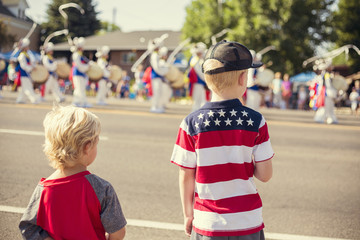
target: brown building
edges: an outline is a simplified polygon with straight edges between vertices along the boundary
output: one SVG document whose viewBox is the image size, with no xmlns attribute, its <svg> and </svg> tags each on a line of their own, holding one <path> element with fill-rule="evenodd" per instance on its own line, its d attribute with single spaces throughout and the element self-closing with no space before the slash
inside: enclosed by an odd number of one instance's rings
<svg viewBox="0 0 360 240">
<path fill-rule="evenodd" d="M 32 27 L 33 25 L 33 21 L 25 15 L 25 10 L 29 7 L 26 0 L 0 0 L 0 21 L 4 22 L 7 27 L 7 34 L 16 36 L 15 37 L 16 42 L 21 38 L 25 37 Z M 31 42 L 30 45 L 30 49 L 35 51 L 39 51 L 40 37 L 40 29 L 38 25 L 33 33 L 29 38 Z M 14 46 L 11 45 L 7 46 L 0 46 L 1 52 L 7 52 L 12 50 Z"/>
<path fill-rule="evenodd" d="M 139 31 L 127 32 L 115 31 L 117 32 L 112 32 L 102 35 L 86 37 L 85 39 L 84 54 L 92 60 L 95 60 L 95 54 L 98 48 L 105 45 L 109 46 L 111 50 L 109 60 L 111 64 L 117 65 L 128 72 L 130 77 L 134 77 L 130 69 L 135 62 L 147 49 L 149 40 L 159 37 L 166 33 L 169 35 L 167 39 L 165 39 L 164 44 L 168 49 L 170 54 L 181 42 L 181 31 Z M 66 41 L 55 45 L 54 50 L 56 56 L 63 56 L 67 57 L 69 62 L 71 57 L 70 46 Z M 144 63 L 145 67 L 148 63 L 145 59 Z"/>
</svg>

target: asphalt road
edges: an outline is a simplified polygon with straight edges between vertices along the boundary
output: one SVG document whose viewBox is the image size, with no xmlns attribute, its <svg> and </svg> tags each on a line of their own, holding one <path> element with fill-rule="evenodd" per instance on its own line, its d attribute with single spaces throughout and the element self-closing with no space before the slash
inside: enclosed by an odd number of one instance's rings
<svg viewBox="0 0 360 240">
<path fill-rule="evenodd" d="M 257 186 L 263 201 L 264 208 L 263 212 L 267 239 L 281 240 L 288 239 L 360 239 L 360 119 L 350 115 L 347 110 L 338 110 L 339 125 L 315 124 L 312 119 L 314 112 L 268 109 L 260 109 L 268 122 L 271 141 L 276 154 L 273 160 L 274 176 L 268 183 L 257 182 Z M 100 117 L 102 124 L 101 139 L 98 146 L 98 157 L 88 170 L 112 183 L 118 195 L 128 222 L 126 239 L 143 240 L 187 239 L 181 230 L 176 229 L 183 223 L 178 188 L 178 168 L 169 161 L 180 122 L 190 112 L 191 106 L 171 103 L 165 114 L 149 114 L 149 103 L 129 100 L 109 99 L 110 105 L 103 107 L 94 107 L 89 109 Z M 51 109 L 52 103 L 48 102 L 37 105 L 26 104 L 18 105 L 14 104 L 16 95 L 5 92 L 0 104 L 0 239 L 21 239 L 17 226 L 22 214 L 12 210 L 8 207 L 25 208 L 35 186 L 41 177 L 47 177 L 52 172 L 42 151 L 42 145 L 44 141 L 42 122 L 46 113 Z M 154 227 L 145 226 L 145 223 L 154 223 Z M 174 224 L 167 228 L 165 222 Z M 71 103 L 69 97 L 65 104 Z"/>
</svg>

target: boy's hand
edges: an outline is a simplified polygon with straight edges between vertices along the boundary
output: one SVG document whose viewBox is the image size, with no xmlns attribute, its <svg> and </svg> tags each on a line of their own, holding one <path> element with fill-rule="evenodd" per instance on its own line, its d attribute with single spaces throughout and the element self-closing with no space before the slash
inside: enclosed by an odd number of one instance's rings
<svg viewBox="0 0 360 240">
<path fill-rule="evenodd" d="M 43 240 L 55 240 L 53 238 L 49 237 L 48 237 Z"/>
<path fill-rule="evenodd" d="M 188 237 L 190 237 L 192 230 L 192 225 L 193 217 L 187 217 L 184 219 L 185 233 Z"/>
</svg>

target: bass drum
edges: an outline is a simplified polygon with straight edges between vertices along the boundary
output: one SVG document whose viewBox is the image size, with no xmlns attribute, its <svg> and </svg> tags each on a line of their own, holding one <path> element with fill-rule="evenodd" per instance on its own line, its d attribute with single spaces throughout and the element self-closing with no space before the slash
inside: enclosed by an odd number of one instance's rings
<svg viewBox="0 0 360 240">
<path fill-rule="evenodd" d="M 119 66 L 115 65 L 111 65 L 109 71 L 110 69 L 110 73 L 109 80 L 110 80 L 115 83 L 116 83 L 120 81 L 122 76 L 122 70 Z"/>
<path fill-rule="evenodd" d="M 42 65 L 37 64 L 33 69 L 30 74 L 31 78 L 34 82 L 34 83 L 41 84 L 45 83 L 47 80 L 49 76 L 49 73 L 47 69 Z"/>
<path fill-rule="evenodd" d="M 57 74 L 59 78 L 64 79 L 68 79 L 71 71 L 71 68 L 69 64 L 63 61 L 58 61 L 57 64 L 56 74 Z"/>
<path fill-rule="evenodd" d="M 335 75 L 332 79 L 332 84 L 335 89 L 339 91 L 342 90 L 342 91 L 346 91 L 348 88 L 348 84 L 345 78 L 340 75 Z"/>
<path fill-rule="evenodd" d="M 178 68 L 174 66 L 170 66 L 169 69 L 168 73 L 165 75 L 166 79 L 170 82 L 170 86 L 175 89 L 183 88 L 185 84 L 184 77 L 184 75 Z"/>
<path fill-rule="evenodd" d="M 101 68 L 98 64 L 94 62 L 95 63 L 90 64 L 89 70 L 87 72 L 88 77 L 91 82 L 97 82 L 102 78 L 103 74 L 103 72 Z"/>
<path fill-rule="evenodd" d="M 269 69 L 262 69 L 260 68 L 257 74 L 256 79 L 256 83 L 261 86 L 264 87 L 269 87 L 271 83 L 274 78 L 275 75 L 273 71 Z"/>
</svg>

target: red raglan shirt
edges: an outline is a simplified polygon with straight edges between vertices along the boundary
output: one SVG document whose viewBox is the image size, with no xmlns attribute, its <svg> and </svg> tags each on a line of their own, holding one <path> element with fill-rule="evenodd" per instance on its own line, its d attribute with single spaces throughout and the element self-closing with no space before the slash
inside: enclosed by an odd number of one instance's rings
<svg viewBox="0 0 360 240">
<path fill-rule="evenodd" d="M 70 239 L 85 240 L 105 240 L 105 232 L 112 233 L 117 231 L 124 227 L 127 223 L 123 213 L 115 191 L 110 183 L 103 179 L 87 171 L 84 171 L 74 175 L 62 178 L 49 180 L 41 179 L 34 192 L 31 198 L 28 206 L 20 222 L 19 227 L 24 239 L 43 239 L 48 236 L 52 237 L 56 240 Z"/>
</svg>

